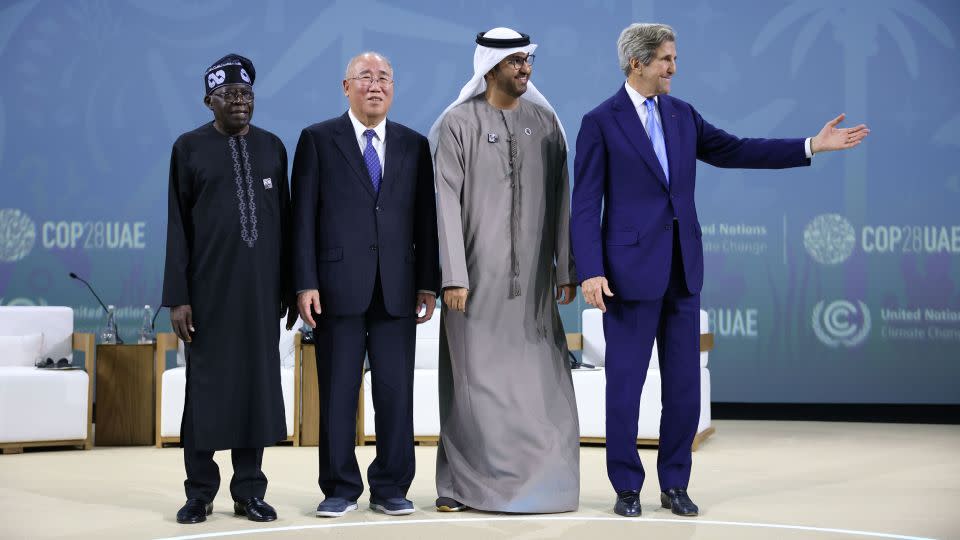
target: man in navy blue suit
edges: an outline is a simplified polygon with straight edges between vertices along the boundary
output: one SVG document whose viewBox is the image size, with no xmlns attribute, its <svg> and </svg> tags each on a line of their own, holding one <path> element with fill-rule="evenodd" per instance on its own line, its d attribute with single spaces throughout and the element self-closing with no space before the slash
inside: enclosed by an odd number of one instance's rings
<svg viewBox="0 0 960 540">
<path fill-rule="evenodd" d="M 378 53 L 363 53 L 350 61 L 342 84 L 350 109 L 339 117 L 310 126 L 302 131 L 295 154 L 292 178 L 294 247 L 293 271 L 300 315 L 314 329 L 320 400 L 319 485 L 325 497 L 316 510 L 317 516 L 336 517 L 355 509 L 364 486 L 354 452 L 357 404 L 365 353 L 372 369 L 372 393 L 376 414 L 377 456 L 368 469 L 371 509 L 392 515 L 412 514 L 414 507 L 405 497 L 415 473 L 412 401 L 416 325 L 431 319 L 440 282 L 437 227 L 432 161 L 426 137 L 386 118 L 394 92 L 393 70 L 388 60 Z"/>
<path fill-rule="evenodd" d="M 671 27 L 660 24 L 634 24 L 623 30 L 618 41 L 619 61 L 627 80 L 614 95 L 584 116 L 576 143 L 575 182 L 572 198 L 571 229 L 573 249 L 586 301 L 602 310 L 606 345 L 606 427 L 608 476 L 618 496 L 614 511 L 623 516 L 640 516 L 639 493 L 645 474 L 636 449 L 640 395 L 646 376 L 653 340 L 657 339 L 662 388 L 662 412 L 657 466 L 662 506 L 679 515 L 696 516 L 700 511 L 687 494 L 691 465 L 691 449 L 699 419 L 700 395 L 698 348 L 700 294 L 703 278 L 703 249 L 694 196 L 697 159 L 718 167 L 774 169 L 809 165 L 813 154 L 856 147 L 870 131 L 864 126 L 837 128 L 844 114 L 828 122 L 816 136 L 805 139 L 740 139 L 708 124 L 690 104 L 667 95 L 676 69 L 676 38 Z"/>
</svg>

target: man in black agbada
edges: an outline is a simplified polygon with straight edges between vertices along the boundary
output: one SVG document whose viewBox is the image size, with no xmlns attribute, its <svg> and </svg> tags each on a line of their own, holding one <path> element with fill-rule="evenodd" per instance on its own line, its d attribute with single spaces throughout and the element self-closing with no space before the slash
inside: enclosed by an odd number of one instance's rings
<svg viewBox="0 0 960 540">
<path fill-rule="evenodd" d="M 213 113 L 214 120 L 180 136 L 174 144 L 171 158 L 166 256 L 162 304 L 170 308 L 173 329 L 186 346 L 186 398 L 181 430 L 186 475 L 185 488 L 187 501 L 177 514 L 178 523 L 204 522 L 220 485 L 219 470 L 213 459 L 215 450 L 231 449 L 234 473 L 230 485 L 235 513 L 256 521 L 275 521 L 277 512 L 263 500 L 268 482 L 261 469 L 263 448 L 287 437 L 279 367 L 279 322 L 295 302 L 289 281 L 289 197 L 286 150 L 278 137 L 249 123 L 254 107 L 254 67 L 247 58 L 231 54 L 215 62 L 204 74 L 205 104 Z M 298 315 L 294 307 L 287 320 L 288 329 Z"/>
</svg>

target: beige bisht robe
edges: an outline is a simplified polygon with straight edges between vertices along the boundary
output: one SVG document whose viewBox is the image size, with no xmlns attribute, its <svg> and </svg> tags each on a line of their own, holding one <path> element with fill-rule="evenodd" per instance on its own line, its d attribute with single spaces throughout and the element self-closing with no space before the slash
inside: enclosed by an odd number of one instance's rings
<svg viewBox="0 0 960 540">
<path fill-rule="evenodd" d="M 435 157 L 442 278 L 442 287 L 466 286 L 470 290 L 465 313 L 444 310 L 441 317 L 440 384 L 441 433 L 437 461 L 437 492 L 479 510 L 524 513 L 576 511 L 579 497 L 579 425 L 564 333 L 555 298 L 555 286 L 577 282 L 569 240 L 569 192 L 565 142 L 554 113 L 521 98 L 517 109 L 503 112 L 487 103 L 482 94 L 450 110 L 442 120 Z"/>
</svg>

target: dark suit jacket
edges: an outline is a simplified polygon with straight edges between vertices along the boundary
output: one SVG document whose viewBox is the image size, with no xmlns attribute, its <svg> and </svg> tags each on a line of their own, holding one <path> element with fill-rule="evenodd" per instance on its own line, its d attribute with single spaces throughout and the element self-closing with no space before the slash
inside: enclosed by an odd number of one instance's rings
<svg viewBox="0 0 960 540">
<path fill-rule="evenodd" d="M 302 131 L 294 158 L 292 178 L 294 256 L 293 261 L 293 279 L 296 290 L 318 289 L 323 312 L 332 315 L 356 315 L 364 312 L 369 305 L 379 271 L 386 309 L 392 316 L 409 316 L 413 314 L 416 290 L 439 291 L 440 279 L 437 226 L 432 162 L 426 137 L 404 126 L 388 120 L 385 129 L 386 152 L 382 183 L 379 194 L 374 191 L 349 117 L 346 113 L 340 117 L 312 125 Z"/>
<path fill-rule="evenodd" d="M 702 235 L 695 204 L 696 159 L 719 167 L 772 169 L 809 165 L 804 148 L 804 139 L 741 139 L 712 126 L 689 104 L 665 94 L 658 97 L 667 154 L 670 177 L 669 185 L 635 108 L 623 86 L 615 94 L 584 116 L 576 143 L 575 174 L 571 213 L 572 244 L 580 280 L 605 275 L 615 296 L 621 300 L 652 300 L 662 297 L 668 284 L 673 243 L 673 226 L 678 227 L 687 287 L 691 293 L 700 292 L 703 280 L 703 256 Z"/>
</svg>

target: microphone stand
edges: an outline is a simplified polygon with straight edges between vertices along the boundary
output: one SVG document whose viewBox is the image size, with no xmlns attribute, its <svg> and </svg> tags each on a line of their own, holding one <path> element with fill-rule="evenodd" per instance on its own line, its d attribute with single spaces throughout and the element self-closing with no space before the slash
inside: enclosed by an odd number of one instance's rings
<svg viewBox="0 0 960 540">
<path fill-rule="evenodd" d="M 109 315 L 109 311 L 108 309 L 102 300 L 96 293 L 90 284 L 85 280 L 73 272 L 69 272 L 69 277 L 84 283 L 93 296 L 95 297 L 101 306 L 105 314 Z M 124 343 L 117 329 L 116 336 L 117 344 L 124 344 Z M 115 326 L 116 324 L 115 320 L 114 322 Z"/>
<path fill-rule="evenodd" d="M 151 330 L 153 331 L 154 335 L 156 335 L 155 324 L 156 319 L 163 307 L 164 306 L 158 305 L 157 309 L 152 319 L 151 324 Z"/>
<path fill-rule="evenodd" d="M 596 367 L 594 365 L 583 362 L 582 359 L 578 359 L 571 351 L 568 351 L 570 365 L 571 369 L 593 369 Z"/>
</svg>

